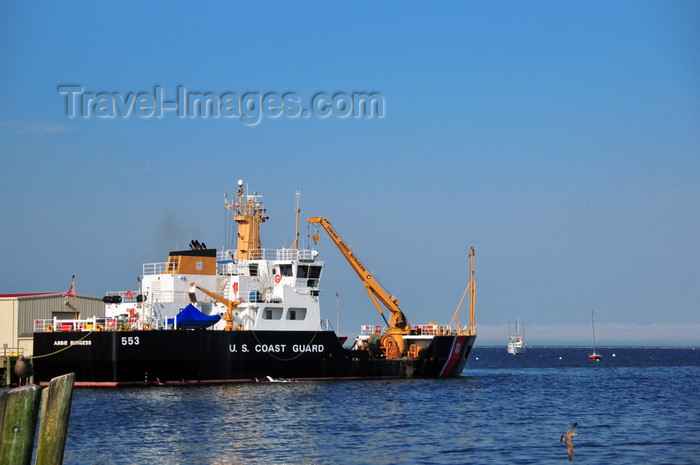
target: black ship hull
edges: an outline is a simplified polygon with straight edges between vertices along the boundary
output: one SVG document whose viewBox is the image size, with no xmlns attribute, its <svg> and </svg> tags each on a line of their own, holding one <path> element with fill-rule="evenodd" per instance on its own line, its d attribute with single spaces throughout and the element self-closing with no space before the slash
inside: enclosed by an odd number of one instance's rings
<svg viewBox="0 0 700 465">
<path fill-rule="evenodd" d="M 45 384 L 54 377 L 74 372 L 77 386 L 155 385 L 248 382 L 275 380 L 310 380 L 333 379 L 450 377 L 459 376 L 465 365 L 476 336 L 435 336 L 427 347 L 414 359 L 405 358 L 392 360 L 372 356 L 368 351 L 344 349 L 333 331 L 236 331 L 230 332 L 202 330 L 188 331 L 154 330 L 150 331 L 107 331 L 87 333 L 75 332 L 47 332 L 34 334 L 35 381 Z"/>
</svg>

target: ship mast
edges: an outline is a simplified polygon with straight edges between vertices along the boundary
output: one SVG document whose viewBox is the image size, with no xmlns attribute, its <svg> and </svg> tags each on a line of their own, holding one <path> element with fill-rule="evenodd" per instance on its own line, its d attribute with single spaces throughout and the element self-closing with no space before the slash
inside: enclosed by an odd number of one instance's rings
<svg viewBox="0 0 700 465">
<path fill-rule="evenodd" d="M 464 332 L 467 334 L 476 334 L 475 312 L 476 296 L 476 283 L 474 280 L 474 258 L 475 252 L 473 247 L 471 247 L 469 253 L 469 282 L 456 309 L 453 317 L 450 323 L 451 328 L 454 322 L 456 322 L 459 333 Z M 462 328 L 458 313 L 468 293 L 469 293 L 470 320 L 469 329 Z M 509 324 L 509 336 L 510 334 L 510 322 Z"/>
<path fill-rule="evenodd" d="M 296 197 L 295 220 L 295 239 L 291 247 L 292 251 L 298 249 L 299 229 L 299 216 L 300 210 L 299 206 L 300 196 L 300 192 L 296 191 Z"/>
<path fill-rule="evenodd" d="M 474 258 L 475 252 L 472 246 L 469 253 L 470 265 L 470 326 L 469 330 L 471 334 L 476 334 L 476 324 L 475 320 L 476 302 L 476 283 L 474 279 Z"/>
<path fill-rule="evenodd" d="M 234 215 L 233 219 L 238 223 L 238 234 L 236 259 L 252 259 L 259 258 L 254 255 L 261 249 L 260 228 L 260 223 L 265 221 L 269 218 L 265 216 L 266 210 L 258 200 L 260 196 L 256 194 L 250 195 L 244 195 L 243 191 L 244 185 L 243 181 L 239 179 L 238 184 L 237 204 L 234 207 Z"/>
</svg>

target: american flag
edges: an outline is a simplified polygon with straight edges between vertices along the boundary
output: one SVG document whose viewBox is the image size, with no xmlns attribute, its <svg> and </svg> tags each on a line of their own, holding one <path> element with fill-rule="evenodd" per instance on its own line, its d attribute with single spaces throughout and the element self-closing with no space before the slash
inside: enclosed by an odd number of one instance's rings
<svg viewBox="0 0 700 465">
<path fill-rule="evenodd" d="M 63 297 L 68 297 L 75 296 L 75 279 L 73 275 L 72 282 L 70 289 L 67 292 L 63 294 Z"/>
</svg>

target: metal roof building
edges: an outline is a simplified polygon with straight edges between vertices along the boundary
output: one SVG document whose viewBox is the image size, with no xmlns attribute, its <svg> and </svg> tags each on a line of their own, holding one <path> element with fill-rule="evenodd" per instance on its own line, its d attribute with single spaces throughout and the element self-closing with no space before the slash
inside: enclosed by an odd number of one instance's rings
<svg viewBox="0 0 700 465">
<path fill-rule="evenodd" d="M 23 354 L 27 356 L 33 356 L 33 335 L 35 321 L 57 318 L 72 319 L 98 317 L 105 317 L 105 305 L 101 297 L 79 295 L 68 297 L 63 293 L 18 293 L 16 294 L 0 294 L 0 356 Z"/>
</svg>

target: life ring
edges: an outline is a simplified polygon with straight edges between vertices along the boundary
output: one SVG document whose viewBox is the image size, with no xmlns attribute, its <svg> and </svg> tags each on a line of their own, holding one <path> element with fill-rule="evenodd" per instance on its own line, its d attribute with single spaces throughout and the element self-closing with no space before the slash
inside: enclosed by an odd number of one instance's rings
<svg viewBox="0 0 700 465">
<path fill-rule="evenodd" d="M 152 327 L 150 324 L 146 323 L 142 325 L 142 329 L 148 331 L 149 331 L 153 328 Z"/>
<path fill-rule="evenodd" d="M 96 325 L 95 331 L 100 332 L 104 330 L 104 329 L 103 325 Z"/>
<path fill-rule="evenodd" d="M 381 328 L 378 324 L 375 328 L 375 332 L 379 333 L 380 331 L 381 333 Z"/>
<path fill-rule="evenodd" d="M 54 330 L 54 326 L 52 325 L 47 325 L 45 332 L 53 332 Z"/>
<path fill-rule="evenodd" d="M 107 328 L 114 328 L 116 324 L 116 323 L 115 319 L 111 318 L 109 319 L 107 319 Z"/>
<path fill-rule="evenodd" d="M 134 292 L 130 290 L 125 293 L 127 299 L 132 300 L 134 296 Z"/>
<path fill-rule="evenodd" d="M 282 276 L 278 274 L 279 275 L 275 275 L 274 279 L 275 283 L 280 283 L 282 279 Z"/>
</svg>

